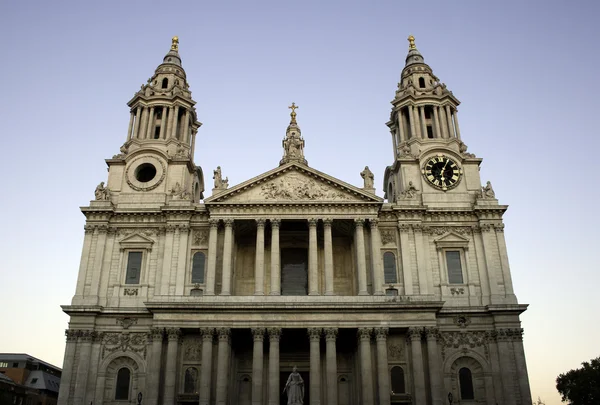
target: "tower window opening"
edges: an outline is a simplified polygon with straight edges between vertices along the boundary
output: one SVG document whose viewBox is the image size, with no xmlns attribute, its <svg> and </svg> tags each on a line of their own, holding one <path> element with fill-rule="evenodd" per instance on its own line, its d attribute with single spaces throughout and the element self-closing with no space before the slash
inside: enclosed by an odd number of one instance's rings
<svg viewBox="0 0 600 405">
<path fill-rule="evenodd" d="M 425 88 L 425 79 L 422 77 L 420 77 L 419 80 L 419 88 Z"/>
<path fill-rule="evenodd" d="M 424 111 L 425 118 L 427 119 L 431 119 L 431 109 L 427 107 L 426 107 Z"/>
<path fill-rule="evenodd" d="M 426 129 L 427 131 L 427 136 L 429 139 L 433 139 L 434 138 L 433 129 L 431 125 L 427 125 Z"/>
<path fill-rule="evenodd" d="M 473 383 L 472 374 L 469 368 L 464 367 L 459 370 L 459 379 L 461 399 L 466 400 L 471 400 L 475 399 L 474 394 L 474 388 Z"/>
<path fill-rule="evenodd" d="M 160 126 L 156 126 L 155 128 L 154 135 L 154 139 L 159 139 L 160 135 Z"/>
<path fill-rule="evenodd" d="M 168 86 L 168 79 L 166 78 L 165 77 L 162 81 L 162 83 L 161 88 L 166 89 Z"/>
<path fill-rule="evenodd" d="M 155 177 L 157 172 L 155 167 L 149 163 L 144 163 L 139 166 L 135 171 L 135 178 L 139 181 L 143 183 L 149 182 Z"/>
</svg>

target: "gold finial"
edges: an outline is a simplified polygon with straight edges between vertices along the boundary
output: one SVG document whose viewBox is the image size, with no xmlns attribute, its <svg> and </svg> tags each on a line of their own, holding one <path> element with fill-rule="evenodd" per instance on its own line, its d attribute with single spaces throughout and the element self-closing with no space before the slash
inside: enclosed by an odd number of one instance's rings
<svg viewBox="0 0 600 405">
<path fill-rule="evenodd" d="M 411 34 L 408 38 L 409 44 L 409 50 L 415 50 L 417 49 L 415 43 L 415 37 L 412 35 Z"/>
<path fill-rule="evenodd" d="M 296 123 L 296 116 L 295 109 L 300 108 L 294 104 L 296 103 L 294 101 L 291 106 L 287 107 L 292 110 L 291 115 L 290 113 L 291 119 L 291 123 Z"/>
<path fill-rule="evenodd" d="M 177 51 L 178 49 L 179 40 L 178 36 L 174 36 L 172 39 L 172 43 L 171 50 Z"/>
</svg>

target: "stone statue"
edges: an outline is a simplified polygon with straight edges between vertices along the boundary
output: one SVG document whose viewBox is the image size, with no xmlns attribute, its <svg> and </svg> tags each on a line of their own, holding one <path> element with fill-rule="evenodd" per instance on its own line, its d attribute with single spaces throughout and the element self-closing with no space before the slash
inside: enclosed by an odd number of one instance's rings
<svg viewBox="0 0 600 405">
<path fill-rule="evenodd" d="M 414 198 L 418 190 L 417 190 L 412 181 L 409 181 L 409 183 L 407 187 L 402 193 L 402 194 L 404 197 L 405 198 Z"/>
<path fill-rule="evenodd" d="M 214 184 L 214 189 L 220 190 L 224 190 L 228 188 L 228 178 L 225 178 L 225 180 L 222 179 L 222 175 L 220 166 L 219 165 L 215 171 L 214 169 L 214 176 L 213 174 Z"/>
<path fill-rule="evenodd" d="M 365 168 L 360 174 L 364 181 L 364 189 L 373 189 L 374 187 L 374 175 L 370 170 L 368 166 L 365 166 Z"/>
<path fill-rule="evenodd" d="M 102 182 L 96 187 L 95 192 L 95 199 L 100 201 L 104 201 L 109 200 L 110 194 L 110 192 L 107 187 L 104 186 L 104 182 Z"/>
<path fill-rule="evenodd" d="M 297 371 L 297 367 L 295 365 L 292 372 L 289 376 L 285 386 L 284 391 L 287 397 L 287 405 L 301 405 L 305 403 L 303 401 L 304 397 L 304 382 L 301 376 Z"/>
<path fill-rule="evenodd" d="M 412 154 L 412 152 L 410 147 L 407 142 L 400 144 L 400 155 L 403 157 L 414 157 Z"/>
<path fill-rule="evenodd" d="M 172 195 L 174 199 L 187 199 L 191 198 L 191 197 L 190 193 L 181 186 L 179 182 L 176 182 L 171 191 L 171 195 Z"/>
<path fill-rule="evenodd" d="M 482 198 L 487 199 L 494 199 L 495 197 L 495 193 L 493 189 L 490 181 L 487 181 L 486 186 L 482 187 L 482 191 L 481 194 Z"/>
<path fill-rule="evenodd" d="M 177 147 L 176 150 L 175 157 L 180 158 L 187 158 L 188 156 L 186 148 L 180 143 Z"/>
<path fill-rule="evenodd" d="M 296 134 L 296 132 L 292 132 L 291 136 L 284 139 L 283 144 L 285 152 L 285 156 L 289 158 L 303 158 L 303 142 L 299 135 Z"/>
</svg>

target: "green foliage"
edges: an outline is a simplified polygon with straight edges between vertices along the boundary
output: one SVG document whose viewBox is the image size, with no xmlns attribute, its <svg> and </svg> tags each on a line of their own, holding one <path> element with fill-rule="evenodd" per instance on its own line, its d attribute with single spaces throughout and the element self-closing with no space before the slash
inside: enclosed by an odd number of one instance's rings
<svg viewBox="0 0 600 405">
<path fill-rule="evenodd" d="M 564 374 L 560 374 L 556 380 L 556 388 L 561 395 L 563 402 L 568 402 L 569 405 L 595 405 L 600 404 L 600 357 L 587 362 L 582 363 L 582 368 L 571 370 Z"/>
</svg>

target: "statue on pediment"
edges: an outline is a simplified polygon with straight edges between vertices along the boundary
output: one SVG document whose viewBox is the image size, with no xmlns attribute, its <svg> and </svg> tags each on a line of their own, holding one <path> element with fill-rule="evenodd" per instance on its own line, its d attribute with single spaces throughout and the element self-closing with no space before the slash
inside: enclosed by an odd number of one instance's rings
<svg viewBox="0 0 600 405">
<path fill-rule="evenodd" d="M 213 171 L 214 187 L 215 190 L 226 190 L 228 187 L 228 178 L 223 179 L 221 169 L 219 165 L 216 170 Z"/>
<path fill-rule="evenodd" d="M 373 189 L 374 187 L 374 175 L 370 170 L 368 166 L 365 166 L 365 168 L 360 174 L 363 179 L 364 183 L 363 189 Z"/>
</svg>

